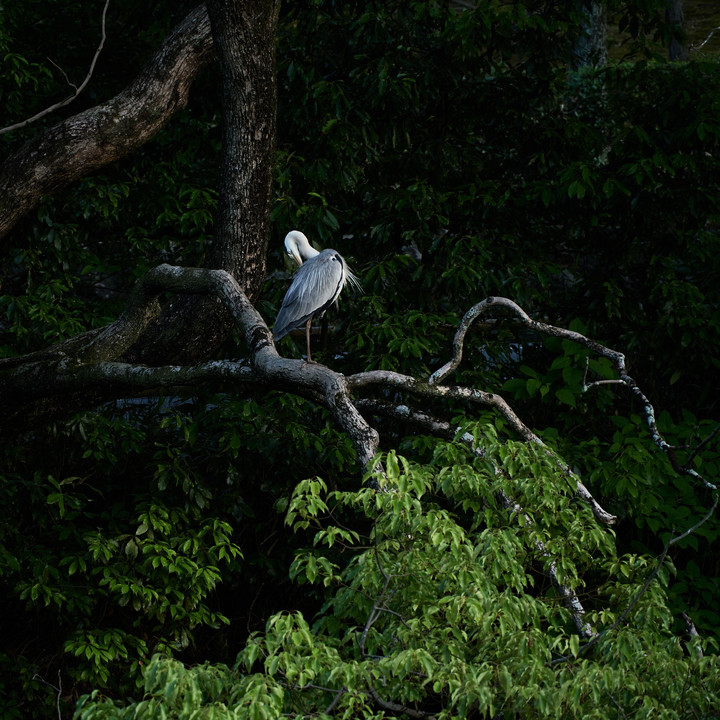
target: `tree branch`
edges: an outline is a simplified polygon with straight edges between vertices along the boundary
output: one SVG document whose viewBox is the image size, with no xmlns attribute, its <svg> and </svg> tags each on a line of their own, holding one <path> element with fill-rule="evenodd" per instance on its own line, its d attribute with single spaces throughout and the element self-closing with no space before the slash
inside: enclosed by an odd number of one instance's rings
<svg viewBox="0 0 720 720">
<path fill-rule="evenodd" d="M 105 329 L 85 335 L 86 343 L 73 339 L 72 345 L 63 343 L 48 350 L 44 359 L 33 358 L 26 362 L 14 357 L 7 363 L 0 361 L 0 397 L 4 410 L 6 424 L 33 400 L 62 396 L 75 392 L 138 393 L 155 388 L 232 380 L 245 383 L 249 381 L 273 388 L 285 388 L 299 395 L 310 396 L 328 408 L 338 426 L 352 439 L 362 468 L 369 466 L 377 451 L 380 436 L 367 423 L 350 400 L 346 378 L 324 366 L 280 357 L 273 343 L 271 332 L 231 274 L 226 271 L 161 265 L 150 271 L 138 282 L 129 305 L 121 317 Z M 220 361 L 191 366 L 150 367 L 115 362 L 157 311 L 157 297 L 164 292 L 210 295 L 220 299 L 242 332 L 250 355 L 250 362 Z M 74 354 L 67 354 L 70 346 Z"/>
<path fill-rule="evenodd" d="M 704 40 L 700 43 L 696 45 L 694 44 L 690 46 L 690 50 L 693 51 L 700 49 L 706 45 L 716 32 L 720 31 L 720 26 L 712 29 L 706 36 Z"/>
<path fill-rule="evenodd" d="M 56 692 L 56 707 L 58 720 L 62 720 L 61 704 L 62 692 L 62 681 L 61 672 L 58 668 L 58 685 L 56 686 L 46 680 L 38 674 L 33 675 L 33 680 L 39 681 L 52 689 Z"/>
<path fill-rule="evenodd" d="M 191 85 L 200 71 L 214 56 L 210 25 L 205 4 L 196 7 L 171 33 L 140 75 L 121 93 L 105 103 L 89 109 L 50 128 L 26 143 L 6 158 L 0 167 L 0 238 L 4 237 L 21 217 L 37 206 L 43 196 L 57 191 L 83 176 L 135 150 L 155 135 L 175 113 L 186 105 Z"/>
<path fill-rule="evenodd" d="M 60 108 L 70 104 L 73 100 L 77 98 L 87 85 L 92 77 L 98 58 L 104 46 L 106 38 L 106 15 L 110 0 L 106 0 L 102 13 L 101 28 L 101 40 L 96 50 L 85 78 L 79 87 L 72 85 L 74 92 L 68 97 L 63 100 L 48 107 L 29 118 L 9 126 L 0 129 L 0 135 L 22 128 L 36 121 Z"/>
<path fill-rule="evenodd" d="M 453 341 L 453 354 L 451 359 L 430 376 L 428 383 L 435 386 L 457 369 L 462 359 L 464 338 L 474 320 L 498 308 L 504 308 L 511 311 L 517 321 L 522 325 L 540 334 L 570 340 L 582 345 L 598 355 L 610 359 L 615 365 L 619 378 L 611 383 L 624 385 L 642 404 L 653 441 L 668 457 L 675 472 L 692 476 L 710 490 L 716 490 L 716 486 L 708 481 L 692 468 L 680 466 L 669 443 L 662 436 L 657 427 L 653 405 L 631 376 L 627 374 L 624 355 L 593 340 L 577 332 L 533 320 L 521 307 L 511 300 L 500 297 L 489 297 L 469 309 L 462 319 Z M 586 391 L 596 383 L 585 384 L 582 391 Z"/>
<path fill-rule="evenodd" d="M 569 466 L 552 453 L 537 435 L 526 426 L 502 397 L 496 394 L 459 386 L 447 386 L 418 381 L 414 378 L 389 371 L 372 371 L 353 375 L 348 378 L 349 388 L 353 391 L 372 386 L 391 387 L 397 389 L 403 389 L 427 398 L 448 398 L 465 400 L 496 409 L 514 431 L 525 440 L 545 448 L 553 457 L 562 471 L 575 482 L 577 495 L 590 505 L 596 518 L 605 524 L 614 524 L 618 518 L 603 509 Z"/>
<path fill-rule="evenodd" d="M 470 433 L 461 433 L 461 429 L 427 414 L 411 410 L 407 405 L 398 405 L 385 401 L 362 399 L 355 402 L 361 412 L 377 414 L 408 422 L 435 436 L 462 443 L 476 455 L 480 457 L 485 457 L 484 449 L 476 445 L 475 440 Z M 535 540 L 535 546 L 542 557 L 550 560 L 545 571 L 546 575 L 561 597 L 564 605 L 569 610 L 578 633 L 587 638 L 591 638 L 595 633 L 589 624 L 584 621 L 585 611 L 574 590 L 561 581 L 558 574 L 556 561 L 551 559 L 546 547 L 540 540 Z M 495 495 L 502 506 L 517 517 L 522 516 L 526 527 L 534 526 L 534 522 L 526 510 L 502 490 Z M 496 474 L 501 474 L 503 470 L 493 463 L 493 469 Z"/>
<path fill-rule="evenodd" d="M 669 538 L 659 556 L 655 567 L 649 574 L 641 587 L 624 610 L 612 625 L 595 635 L 584 645 L 579 649 L 578 658 L 583 655 L 609 633 L 613 631 L 623 623 L 635 606 L 647 591 L 650 585 L 660 572 L 670 547 L 691 534 L 711 518 L 717 508 L 719 496 L 716 492 L 710 510 L 697 522 L 679 535 Z M 552 665 L 573 659 L 567 655 L 551 660 Z"/>
</svg>

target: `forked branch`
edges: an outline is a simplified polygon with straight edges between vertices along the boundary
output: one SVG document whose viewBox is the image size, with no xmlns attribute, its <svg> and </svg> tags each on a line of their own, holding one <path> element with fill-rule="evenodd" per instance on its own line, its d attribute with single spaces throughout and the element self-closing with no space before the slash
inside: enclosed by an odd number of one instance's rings
<svg viewBox="0 0 720 720">
<path fill-rule="evenodd" d="M 641 402 L 652 439 L 656 446 L 666 454 L 676 472 L 692 476 L 707 488 L 714 491 L 716 487 L 687 464 L 683 467 L 676 459 L 673 447 L 669 444 L 658 430 L 653 405 L 634 380 L 627 372 L 624 354 L 603 345 L 577 332 L 533 320 L 521 307 L 511 300 L 501 297 L 489 297 L 469 309 L 462 319 L 453 341 L 453 357 L 444 365 L 432 374 L 428 382 L 432 385 L 437 385 L 457 369 L 462 359 L 465 335 L 475 320 L 499 309 L 510 310 L 515 321 L 539 334 L 573 341 L 595 353 L 612 361 L 619 377 L 615 380 L 584 383 L 583 392 L 598 384 L 607 383 L 622 385 Z"/>
</svg>

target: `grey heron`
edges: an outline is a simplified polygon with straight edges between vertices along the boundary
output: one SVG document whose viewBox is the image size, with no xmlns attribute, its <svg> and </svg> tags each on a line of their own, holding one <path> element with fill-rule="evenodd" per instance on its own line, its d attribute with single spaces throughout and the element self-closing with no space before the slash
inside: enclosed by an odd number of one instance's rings
<svg viewBox="0 0 720 720">
<path fill-rule="evenodd" d="M 284 242 L 287 255 L 293 258 L 299 266 L 292 283 L 284 298 L 273 329 L 274 340 L 278 341 L 292 330 L 300 327 L 305 323 L 307 348 L 307 362 L 311 364 L 310 331 L 313 317 L 321 317 L 329 306 L 336 301 L 347 281 L 359 288 L 359 281 L 349 269 L 343 258 L 336 250 L 326 249 L 321 252 L 312 247 L 306 236 L 301 231 L 293 230 L 287 234 Z"/>
</svg>

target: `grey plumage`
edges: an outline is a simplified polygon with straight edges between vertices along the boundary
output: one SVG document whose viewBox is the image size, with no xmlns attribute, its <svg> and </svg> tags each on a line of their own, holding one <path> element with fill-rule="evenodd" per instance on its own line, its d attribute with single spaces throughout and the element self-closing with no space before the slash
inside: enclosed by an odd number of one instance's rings
<svg viewBox="0 0 720 720">
<path fill-rule="evenodd" d="M 304 234 L 298 231 L 291 231 L 285 238 L 285 250 L 300 266 L 285 296 L 273 329 L 274 340 L 279 340 L 293 330 L 305 324 L 307 340 L 308 359 L 311 363 L 309 337 L 310 325 L 313 317 L 321 317 L 332 303 L 336 301 L 346 282 L 359 286 L 357 279 L 348 268 L 343 258 L 336 250 L 328 249 L 319 252 L 312 247 Z"/>
</svg>

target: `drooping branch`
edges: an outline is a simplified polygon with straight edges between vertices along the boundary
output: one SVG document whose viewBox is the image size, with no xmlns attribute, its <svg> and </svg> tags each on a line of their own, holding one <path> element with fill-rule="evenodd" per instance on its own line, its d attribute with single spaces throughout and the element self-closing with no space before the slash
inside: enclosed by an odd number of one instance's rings
<svg viewBox="0 0 720 720">
<path fill-rule="evenodd" d="M 191 85 L 199 73 L 214 56 L 213 43 L 206 7 L 203 3 L 191 12 L 170 34 L 140 75 L 122 92 L 107 102 L 80 113 L 46 130 L 9 155 L 0 166 L 0 238 L 4 237 L 20 218 L 35 207 L 43 196 L 57 191 L 83 176 L 129 153 L 142 145 L 157 133 L 175 113 L 186 105 Z"/>
<path fill-rule="evenodd" d="M 343 376 L 323 366 L 280 357 L 273 343 L 270 330 L 231 274 L 226 271 L 161 265 L 148 272 L 140 281 L 124 314 L 105 329 L 80 336 L 85 342 L 77 338 L 31 356 L 0 361 L 0 399 L 4 408 L 4 422 L 11 423 L 13 416 L 34 400 L 62 396 L 77 392 L 98 393 L 114 396 L 127 396 L 165 387 L 214 383 L 218 386 L 231 382 L 286 389 L 319 402 L 330 411 L 338 425 L 352 440 L 362 467 L 369 466 L 377 451 L 379 439 L 377 432 L 367 423 L 350 400 L 347 382 Z M 158 312 L 157 296 L 166 292 L 214 296 L 219 299 L 243 334 L 249 353 L 249 363 L 226 360 L 195 365 L 151 367 L 115 361 L 142 331 L 146 325 Z"/>
<path fill-rule="evenodd" d="M 348 380 L 351 391 L 374 386 L 398 389 L 402 389 L 426 398 L 460 399 L 493 408 L 498 411 L 512 429 L 524 440 L 546 447 L 540 438 L 526 426 L 503 398 L 496 394 L 466 387 L 440 385 L 435 382 L 422 382 L 411 377 L 388 371 L 371 371 L 351 376 Z M 616 517 L 603 509 L 569 466 L 553 454 L 559 468 L 576 483 L 578 497 L 588 503 L 599 521 L 609 525 L 616 523 Z"/>
<path fill-rule="evenodd" d="M 674 449 L 662 436 L 657 428 L 654 409 L 650 401 L 626 370 L 624 355 L 600 344 L 577 332 L 533 320 L 514 302 L 505 298 L 490 297 L 472 307 L 464 316 L 454 338 L 452 358 L 429 378 L 429 384 L 436 386 L 458 367 L 462 359 L 464 338 L 473 321 L 498 307 L 508 308 L 522 325 L 539 333 L 571 340 L 589 349 L 598 355 L 612 360 L 618 373 L 618 379 L 587 382 L 587 362 L 583 392 L 598 384 L 620 384 L 641 400 L 652 438 L 657 447 L 667 454 L 674 470 L 681 474 L 686 474 L 696 478 L 707 488 L 713 491 L 713 501 L 709 510 L 699 521 L 682 533 L 671 537 L 666 543 L 655 566 L 628 605 L 615 622 L 600 633 L 593 633 L 588 626 L 578 627 L 579 632 L 590 639 L 581 649 L 580 654 L 584 654 L 602 638 L 620 625 L 647 591 L 651 583 L 657 576 L 664 562 L 670 547 L 694 532 L 714 514 L 718 504 L 717 488 L 689 466 L 697 452 L 714 438 L 720 430 L 720 426 L 714 430 L 690 454 L 686 464 L 682 467 L 675 457 Z M 573 615 L 577 627 L 584 614 L 582 607 L 572 591 L 568 587 L 565 593 L 561 592 L 572 611 L 575 601 L 577 601 L 577 611 Z M 586 493 L 591 498 L 589 492 L 579 483 L 579 495 Z M 567 661 L 569 657 L 557 658 L 553 663 Z M 555 572 L 555 564 L 551 562 L 549 570 Z"/>
<path fill-rule="evenodd" d="M 426 413 L 412 410 L 406 405 L 398 405 L 386 401 L 371 399 L 362 399 L 355 402 L 359 410 L 367 414 L 375 414 L 410 423 L 428 434 L 448 440 L 454 440 L 461 443 L 477 456 L 485 457 L 485 449 L 478 445 L 473 436 L 448 422 L 436 418 Z M 548 561 L 544 572 L 561 597 L 563 603 L 570 613 L 578 633 L 588 639 L 594 636 L 594 631 L 584 619 L 585 611 L 575 591 L 560 580 L 557 563 L 550 555 L 542 541 L 535 538 L 534 543 L 539 555 Z M 535 523 L 528 512 L 502 489 L 496 495 L 498 502 L 515 517 L 522 517 L 526 528 L 533 527 Z M 493 462 L 493 467 L 496 474 L 501 474 L 503 470 Z"/>
</svg>

